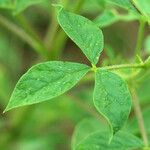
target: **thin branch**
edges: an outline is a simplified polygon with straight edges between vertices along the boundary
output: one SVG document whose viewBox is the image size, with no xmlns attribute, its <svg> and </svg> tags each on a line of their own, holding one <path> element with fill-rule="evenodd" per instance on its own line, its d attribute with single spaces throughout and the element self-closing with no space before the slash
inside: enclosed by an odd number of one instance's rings
<svg viewBox="0 0 150 150">
<path fill-rule="evenodd" d="M 59 27 L 58 20 L 57 22 L 57 18 L 56 15 L 57 17 L 56 8 L 52 6 L 51 15 L 51 19 L 50 17 L 51 21 L 52 22 L 50 22 L 44 39 L 45 44 L 50 51 L 51 49 L 53 44 L 53 40 L 54 40 Z M 63 5 L 64 8 L 68 6 L 69 4 L 69 0 L 64 0 L 62 1 Z"/>
<path fill-rule="evenodd" d="M 145 64 L 143 63 L 139 63 L 141 64 L 134 63 L 136 64 L 127 64 L 115 65 L 102 67 L 102 69 L 113 70 L 119 69 L 130 68 L 144 68 L 145 66 Z"/>
<path fill-rule="evenodd" d="M 39 34 L 37 32 L 31 25 L 28 21 L 26 17 L 22 14 L 19 14 L 14 17 L 16 18 L 18 22 L 24 30 L 26 32 L 32 37 L 41 43 L 42 43 L 42 39 L 41 41 Z"/>
<path fill-rule="evenodd" d="M 144 19 L 142 18 L 141 17 L 140 24 L 138 32 L 136 45 L 135 52 L 135 57 L 137 55 L 141 56 L 142 45 L 144 36 L 145 29 L 145 25 L 146 23 Z"/>
<path fill-rule="evenodd" d="M 52 59 L 56 59 L 60 57 L 62 53 L 62 50 L 64 46 L 66 43 L 68 37 L 67 36 L 64 32 L 63 30 L 58 31 L 57 29 L 58 32 L 54 31 L 58 34 L 54 34 L 56 35 L 52 38 L 55 38 L 55 44 L 53 44 L 53 45 L 51 53 L 53 53 Z M 77 13 L 79 13 L 85 1 L 86 0 L 76 0 L 76 5 L 75 3 L 73 10 L 72 8 L 72 12 Z M 66 6 L 67 8 L 67 3 Z M 57 28 L 59 27 L 58 25 Z"/>
<path fill-rule="evenodd" d="M 12 22 L 8 20 L 4 16 L 0 15 L 0 24 L 2 25 L 10 31 L 17 35 L 19 37 L 24 41 L 28 43 L 36 52 L 45 57 L 49 56 L 48 55 L 46 48 L 38 41 L 30 36 L 30 35 L 25 32 L 24 31 L 24 30 L 19 27 Z"/>
<path fill-rule="evenodd" d="M 143 139 L 144 144 L 147 148 L 148 146 L 148 139 L 146 131 L 144 124 L 144 120 L 142 114 L 141 108 L 139 102 L 138 97 L 137 97 L 135 89 L 132 88 L 131 91 L 133 99 L 132 97 L 134 109 L 134 111 L 137 118 L 138 124 L 141 134 L 141 135 Z"/>
</svg>

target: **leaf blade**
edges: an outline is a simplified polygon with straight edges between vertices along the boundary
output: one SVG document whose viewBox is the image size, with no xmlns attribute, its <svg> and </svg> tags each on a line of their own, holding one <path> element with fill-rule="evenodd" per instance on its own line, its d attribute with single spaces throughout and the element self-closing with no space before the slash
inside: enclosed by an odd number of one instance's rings
<svg viewBox="0 0 150 150">
<path fill-rule="evenodd" d="M 39 64 L 34 66 L 25 74 L 21 77 L 16 86 L 13 92 L 7 107 L 5 111 L 7 111 L 13 108 L 19 107 L 20 106 L 29 105 L 41 102 L 46 100 L 51 99 L 62 94 L 67 91 L 71 88 L 88 72 L 90 67 L 87 66 L 82 64 L 76 63 L 67 62 L 51 61 L 52 62 L 47 62 Z"/>
<path fill-rule="evenodd" d="M 114 134 L 121 129 L 124 125 L 128 117 L 131 107 L 131 96 L 126 84 L 119 76 L 106 70 L 100 69 L 98 69 L 96 73 L 96 78 L 94 92 L 94 104 L 98 111 L 106 118 L 109 123 L 111 128 L 111 132 Z M 117 112 L 116 110 L 117 108 Z"/>
<path fill-rule="evenodd" d="M 72 149 L 76 149 L 74 148 L 84 139 L 92 133 L 93 133 L 97 131 L 103 131 L 103 132 L 108 130 L 108 126 L 107 126 L 106 122 L 103 122 L 94 118 L 87 118 L 78 123 L 74 131 L 72 138 Z"/>
<path fill-rule="evenodd" d="M 62 8 L 60 8 L 58 14 L 57 18 L 60 25 L 66 33 L 76 44 L 82 51 L 86 56 L 92 64 L 96 65 L 99 59 L 100 53 L 102 52 L 103 48 L 103 36 L 102 32 L 99 28 L 99 27 L 94 24 L 93 22 L 82 16 L 71 13 L 66 11 Z"/>
<path fill-rule="evenodd" d="M 129 0 L 108 0 L 108 2 L 114 4 L 123 8 L 131 11 L 137 13 L 137 11 L 132 4 L 133 3 Z"/>
<path fill-rule="evenodd" d="M 150 22 L 150 10 L 149 12 L 150 8 L 150 1 L 148 0 L 132 0 L 134 4 L 135 4 L 137 8 L 142 14 L 143 15 L 147 18 L 148 22 Z"/>
<path fill-rule="evenodd" d="M 78 145 L 77 146 L 75 150 L 104 150 L 102 149 L 109 150 L 126 150 L 131 149 L 142 148 L 143 146 L 143 142 L 138 138 L 131 134 L 124 132 L 119 132 L 115 135 L 110 144 L 108 143 L 109 137 L 109 133 L 107 132 L 103 132 L 97 131 L 99 132 L 93 132 L 95 133 L 91 134 L 86 138 Z"/>
</svg>

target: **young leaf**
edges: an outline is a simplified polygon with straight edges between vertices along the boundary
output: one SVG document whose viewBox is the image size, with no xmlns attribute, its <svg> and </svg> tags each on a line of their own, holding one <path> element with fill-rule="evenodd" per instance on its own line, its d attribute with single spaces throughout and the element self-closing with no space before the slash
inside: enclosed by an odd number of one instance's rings
<svg viewBox="0 0 150 150">
<path fill-rule="evenodd" d="M 143 144 L 141 140 L 133 135 L 125 132 L 119 132 L 115 135 L 110 144 L 109 145 L 108 139 L 109 141 L 109 133 L 107 132 L 93 132 L 95 133 L 91 134 L 86 138 L 82 140 L 81 141 L 77 146 L 75 149 L 76 150 L 125 150 L 141 148 L 143 147 Z"/>
<path fill-rule="evenodd" d="M 98 120 L 94 118 L 87 118 L 78 123 L 78 125 L 76 127 L 72 137 L 72 149 L 76 149 L 75 148 L 81 141 L 81 140 L 85 139 L 88 135 L 97 131 L 106 131 L 108 130 L 108 126 L 103 122 L 101 122 Z"/>
<path fill-rule="evenodd" d="M 100 53 L 102 52 L 103 48 L 103 36 L 102 32 L 99 28 L 99 27 L 94 24 L 93 22 L 82 16 L 71 13 L 66 11 L 62 8 L 60 8 L 58 14 L 58 21 L 60 25 L 66 33 L 79 47 L 90 61 L 92 64 L 96 65 L 99 59 Z"/>
<path fill-rule="evenodd" d="M 98 69 L 96 73 L 96 77 L 94 93 L 94 102 L 95 106 L 99 112 L 103 114 L 110 124 L 112 131 L 113 135 L 114 134 L 123 127 L 127 119 L 130 112 L 131 106 L 131 98 L 130 93 L 125 82 L 122 79 L 122 78 L 115 74 L 106 70 L 102 69 Z"/>
<path fill-rule="evenodd" d="M 51 99 L 60 95 L 72 88 L 89 70 L 89 67 L 85 65 L 76 63 L 67 62 L 51 61 L 52 62 L 47 62 L 39 64 L 34 66 L 25 74 L 24 74 L 18 82 L 12 94 L 11 98 L 5 111 L 7 111 L 13 108 L 21 106 L 28 105 L 41 102 L 47 100 Z"/>
</svg>

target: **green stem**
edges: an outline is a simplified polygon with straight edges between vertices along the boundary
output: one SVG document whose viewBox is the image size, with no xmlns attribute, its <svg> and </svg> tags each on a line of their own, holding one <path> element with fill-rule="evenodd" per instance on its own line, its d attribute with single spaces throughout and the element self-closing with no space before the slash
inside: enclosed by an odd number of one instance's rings
<svg viewBox="0 0 150 150">
<path fill-rule="evenodd" d="M 50 50 L 51 50 L 53 43 L 53 41 L 55 38 L 59 25 L 57 21 L 57 19 L 56 14 L 57 16 L 56 12 L 56 8 L 52 6 L 51 15 L 51 19 L 50 17 L 51 21 L 52 22 L 50 22 L 45 36 L 44 40 L 46 47 Z M 69 3 L 69 0 L 63 0 L 62 4 L 63 2 L 63 7 L 66 8 Z"/>
<path fill-rule="evenodd" d="M 144 63 L 142 64 L 125 64 L 117 65 L 109 66 L 101 67 L 101 69 L 111 70 L 115 70 L 129 68 L 139 68 L 137 69 L 145 68 L 145 64 Z M 92 67 L 91 70 L 92 72 L 91 72 L 84 77 L 81 81 L 80 84 L 84 84 L 85 83 L 94 81 L 94 77 L 95 79 L 93 72 L 93 71 Z M 131 76 L 133 78 L 140 72 L 134 72 L 136 73 L 131 75 L 133 76 L 129 75 L 130 76 L 126 79 L 131 79 Z"/>
<path fill-rule="evenodd" d="M 136 45 L 135 52 L 135 57 L 137 55 L 141 56 L 142 45 L 144 36 L 145 29 L 145 25 L 146 23 L 143 18 L 140 20 L 140 24 L 138 32 Z"/>
<path fill-rule="evenodd" d="M 145 62 L 138 64 L 137 63 L 133 64 L 126 64 L 116 65 L 108 66 L 100 67 L 93 69 L 93 68 L 92 66 L 91 71 L 95 71 L 96 72 L 98 68 L 102 69 L 111 70 L 117 70 L 122 69 L 133 68 L 142 69 L 142 68 L 145 70 L 141 70 L 137 72 L 132 73 L 134 74 L 128 74 L 130 75 L 126 78 L 128 79 L 132 79 L 142 72 L 143 72 L 143 74 L 145 73 L 146 69 L 149 69 L 145 66 L 146 64 L 145 65 L 146 60 Z M 90 82 L 94 80 L 94 76 L 93 72 L 90 72 L 89 74 L 84 77 L 86 78 L 82 78 L 84 79 L 79 83 L 85 83 Z"/>
<path fill-rule="evenodd" d="M 16 18 L 19 23 L 24 30 L 32 37 L 41 43 L 42 43 L 42 42 L 38 34 L 34 29 L 29 23 L 25 17 L 21 14 L 20 14 L 16 16 Z"/>
<path fill-rule="evenodd" d="M 145 64 L 144 63 L 138 64 L 134 63 L 136 64 L 127 64 L 115 65 L 102 67 L 102 69 L 113 70 L 119 69 L 132 68 L 144 68 L 145 66 Z"/>
<path fill-rule="evenodd" d="M 135 89 L 132 88 L 131 91 L 132 95 L 133 99 L 132 97 L 133 103 L 134 111 L 137 119 L 139 128 L 141 133 L 141 137 L 142 136 L 145 147 L 148 147 L 148 139 L 146 131 L 144 124 L 144 120 L 142 115 L 142 111 L 140 105 L 137 95 Z"/>
<path fill-rule="evenodd" d="M 51 49 L 52 43 L 57 32 L 58 26 L 58 24 L 56 18 L 56 13 L 55 8 L 52 8 L 52 14 L 51 19 L 52 17 L 51 23 L 50 23 L 47 31 L 45 36 L 44 41 L 45 44 L 48 49 Z"/>
<path fill-rule="evenodd" d="M 20 28 L 16 25 L 3 16 L 1 14 L 0 16 L 0 24 L 2 25 L 10 31 L 17 35 L 19 37 L 24 41 L 28 43 L 37 53 L 45 57 L 49 56 L 48 55 L 46 48 L 42 45 L 44 44 L 39 43 L 39 41 L 38 41 L 25 32 L 24 30 Z"/>
</svg>

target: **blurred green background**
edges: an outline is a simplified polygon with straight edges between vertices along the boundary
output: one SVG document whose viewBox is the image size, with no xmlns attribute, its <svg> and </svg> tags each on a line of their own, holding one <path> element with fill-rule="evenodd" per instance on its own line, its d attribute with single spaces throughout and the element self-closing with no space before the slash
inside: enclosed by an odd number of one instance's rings
<svg viewBox="0 0 150 150">
<path fill-rule="evenodd" d="M 34 105 L 18 108 L 4 114 L 2 113 L 8 102 L 14 87 L 20 77 L 33 65 L 39 62 L 50 60 L 64 60 L 84 63 L 89 64 L 89 63 L 77 46 L 66 36 L 57 23 L 56 13 L 55 9 L 51 4 L 58 1 L 53 1 L 45 0 L 45 1 L 29 7 L 19 14 L 15 15 L 8 9 L 1 8 L 0 11 L 0 150 L 67 150 L 71 149 L 71 138 L 76 125 L 79 122 L 83 119 L 89 117 L 98 117 L 99 115 L 94 108 L 92 100 L 92 95 L 94 82 L 91 78 L 91 82 L 84 82 L 80 83 L 69 92 L 55 99 Z M 127 10 L 112 3 L 107 3 L 106 0 L 63 0 L 59 2 L 68 10 L 84 16 L 92 20 L 97 19 L 96 21 L 101 24 L 105 39 L 105 46 L 104 51 L 99 61 L 99 65 L 119 64 L 127 62 L 131 62 L 134 55 L 135 44 L 137 39 L 137 35 L 139 23 L 137 16 L 131 16 Z M 136 85 L 144 116 L 147 132 L 150 133 L 150 123 L 149 119 L 150 109 L 150 73 L 148 72 Z M 33 41 L 29 42 L 13 31 L 13 24 L 18 30 L 28 34 L 40 43 L 41 42 L 49 53 L 49 57 L 47 58 L 34 51 L 35 46 Z M 150 53 L 150 32 L 148 25 L 146 25 L 142 55 L 145 59 Z M 127 129 L 139 136 L 139 132 L 136 120 L 132 111 L 127 128 Z M 125 15 L 124 19 L 117 18 L 117 14 Z M 100 17 L 100 20 L 96 17 Z"/>
</svg>

